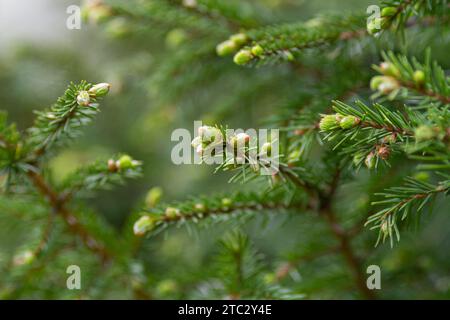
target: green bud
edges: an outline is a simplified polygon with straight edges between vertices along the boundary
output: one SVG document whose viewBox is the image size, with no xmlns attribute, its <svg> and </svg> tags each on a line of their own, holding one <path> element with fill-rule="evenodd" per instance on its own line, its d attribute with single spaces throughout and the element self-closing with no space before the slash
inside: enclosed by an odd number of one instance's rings
<svg viewBox="0 0 450 320">
<path fill-rule="evenodd" d="M 248 38 L 246 34 L 242 33 L 237 33 L 239 34 L 235 34 L 230 37 L 230 41 L 234 42 L 236 46 L 240 47 L 244 45 L 248 42 Z"/>
<path fill-rule="evenodd" d="M 113 14 L 111 8 L 105 5 L 100 3 L 101 4 L 87 4 L 89 5 L 83 7 L 82 10 L 82 16 L 83 20 L 87 21 L 88 20 L 93 23 L 95 24 L 99 24 L 104 22 L 108 20 L 112 15 Z"/>
<path fill-rule="evenodd" d="M 417 142 L 420 142 L 429 140 L 433 139 L 436 135 L 436 132 L 432 129 L 434 128 L 425 125 L 421 125 L 414 130 L 414 135 Z"/>
<path fill-rule="evenodd" d="M 160 201 L 162 197 L 163 193 L 162 188 L 158 187 L 154 187 L 149 190 L 145 199 L 145 203 L 148 209 L 149 208 L 154 208 Z"/>
<path fill-rule="evenodd" d="M 238 48 L 234 42 L 230 40 L 227 40 L 221 43 L 216 46 L 216 53 L 220 56 L 224 56 L 229 55 L 235 52 Z"/>
<path fill-rule="evenodd" d="M 264 275 L 263 280 L 266 284 L 272 284 L 276 283 L 277 278 L 275 273 L 268 273 Z"/>
<path fill-rule="evenodd" d="M 365 166 L 366 165 L 368 169 L 373 169 L 375 167 L 376 161 L 375 153 L 371 152 L 366 156 L 365 162 Z"/>
<path fill-rule="evenodd" d="M 371 79 L 370 84 L 370 86 L 371 90 L 377 90 L 379 86 L 384 80 L 384 76 L 382 76 L 378 75 L 380 76 L 375 76 Z"/>
<path fill-rule="evenodd" d="M 365 156 L 364 152 L 359 152 L 355 154 L 354 153 L 353 160 L 353 164 L 356 166 L 358 166 L 363 160 Z"/>
<path fill-rule="evenodd" d="M 285 50 L 287 51 L 284 51 L 284 54 L 287 60 L 290 61 L 294 61 L 295 59 L 294 55 L 289 51 Z"/>
<path fill-rule="evenodd" d="M 26 250 L 14 256 L 13 260 L 13 264 L 16 266 L 28 265 L 28 264 L 32 263 L 35 257 L 34 253 L 30 250 Z"/>
<path fill-rule="evenodd" d="M 421 172 L 416 173 L 413 177 L 418 180 L 424 182 L 428 182 L 430 178 L 430 174 L 429 173 L 425 171 L 421 171 Z"/>
<path fill-rule="evenodd" d="M 381 14 L 382 17 L 390 17 L 396 14 L 397 12 L 397 8 L 395 7 L 386 7 L 382 9 Z"/>
<path fill-rule="evenodd" d="M 95 85 L 90 89 L 89 89 L 88 93 L 95 96 L 96 97 L 102 97 L 106 95 L 109 91 L 111 86 L 109 83 L 100 83 Z"/>
<path fill-rule="evenodd" d="M 233 59 L 234 63 L 235 63 L 238 65 L 242 65 L 246 64 L 251 61 L 253 57 L 252 53 L 248 50 L 247 49 L 243 49 L 236 53 Z"/>
<path fill-rule="evenodd" d="M 272 146 L 270 142 L 267 142 L 263 144 L 261 148 L 261 153 L 268 156 L 269 157 L 271 156 L 272 150 Z"/>
<path fill-rule="evenodd" d="M 340 127 L 345 130 L 348 129 L 350 129 L 354 127 L 359 124 L 360 120 L 359 118 L 349 115 L 351 116 L 346 116 L 340 120 Z"/>
<path fill-rule="evenodd" d="M 264 49 L 259 45 L 256 45 L 251 48 L 251 50 L 252 54 L 256 56 L 260 56 L 264 53 Z"/>
<path fill-rule="evenodd" d="M 232 200 L 229 198 L 223 198 L 222 201 L 222 206 L 225 207 L 230 207 L 232 204 Z"/>
<path fill-rule="evenodd" d="M 395 90 L 399 88 L 400 86 L 397 80 L 394 78 L 390 76 L 383 76 L 382 81 L 378 86 L 377 89 L 380 92 L 384 94 L 388 94 Z"/>
<path fill-rule="evenodd" d="M 170 279 L 169 279 L 159 282 L 156 288 L 157 292 L 161 295 L 169 295 L 175 293 L 177 289 L 177 284 L 174 280 Z"/>
<path fill-rule="evenodd" d="M 372 35 L 376 34 L 382 30 L 383 29 L 382 26 L 383 21 L 382 18 L 377 18 L 370 20 L 367 24 L 367 32 Z"/>
<path fill-rule="evenodd" d="M 126 19 L 122 17 L 116 17 L 108 22 L 106 27 L 106 31 L 111 37 L 116 38 L 122 38 L 128 35 L 130 31 L 129 25 Z"/>
<path fill-rule="evenodd" d="M 174 219 L 180 216 L 180 210 L 176 208 L 171 207 L 167 207 L 165 211 L 165 215 L 170 219 Z"/>
<path fill-rule="evenodd" d="M 196 205 L 195 203 L 194 210 L 197 212 L 202 213 L 206 211 L 206 206 L 202 203 L 197 203 Z"/>
<path fill-rule="evenodd" d="M 146 233 L 154 229 L 155 225 L 155 219 L 147 215 L 145 215 L 140 218 L 140 219 L 136 221 L 133 227 L 133 231 L 136 236 L 142 236 Z"/>
<path fill-rule="evenodd" d="M 416 70 L 413 75 L 413 79 L 416 84 L 420 86 L 424 83 L 425 79 L 425 74 L 424 72 L 420 70 Z"/>
<path fill-rule="evenodd" d="M 335 129 L 339 127 L 339 120 L 336 114 L 332 115 L 324 115 L 321 120 L 319 124 L 319 128 L 323 131 L 329 131 Z"/>
<path fill-rule="evenodd" d="M 182 29 L 177 28 L 168 32 L 165 39 L 166 45 L 170 48 L 176 48 L 186 40 L 187 36 L 186 32 Z"/>
<path fill-rule="evenodd" d="M 134 166 L 133 161 L 133 160 L 130 156 L 126 155 L 123 155 L 118 161 L 117 165 L 119 169 L 123 169 L 122 170 L 131 168 Z"/>
<path fill-rule="evenodd" d="M 391 76 L 396 78 L 400 77 L 400 72 L 398 68 L 393 64 L 389 62 L 382 62 L 380 65 L 380 69 L 383 74 L 387 76 Z"/>
<path fill-rule="evenodd" d="M 90 96 L 88 92 L 86 91 L 80 91 L 78 95 L 77 96 L 77 103 L 81 106 L 88 106 L 90 102 Z"/>
</svg>

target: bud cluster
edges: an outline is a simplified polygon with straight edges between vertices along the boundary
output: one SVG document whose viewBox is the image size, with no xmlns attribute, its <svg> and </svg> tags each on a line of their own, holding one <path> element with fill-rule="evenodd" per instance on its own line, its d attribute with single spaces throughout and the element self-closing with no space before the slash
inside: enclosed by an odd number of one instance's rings
<svg viewBox="0 0 450 320">
<path fill-rule="evenodd" d="M 263 55 L 265 51 L 261 45 L 257 44 L 244 48 L 243 47 L 250 41 L 247 35 L 243 33 L 239 33 L 233 35 L 225 41 L 217 45 L 216 51 L 219 56 L 224 56 L 228 55 L 235 54 L 233 60 L 236 64 L 241 65 L 246 64 L 256 57 L 259 57 Z"/>
<path fill-rule="evenodd" d="M 393 63 L 389 62 L 383 62 L 378 66 L 374 68 L 384 75 L 375 76 L 371 79 L 370 86 L 372 90 L 376 90 L 383 94 L 389 94 L 395 90 L 400 89 L 402 80 L 402 75 L 400 71 Z M 408 80 L 412 82 L 414 86 L 418 87 L 422 87 L 424 85 L 426 78 L 425 72 L 422 70 L 415 70 L 412 74 Z"/>
<path fill-rule="evenodd" d="M 249 40 L 246 34 L 242 33 L 238 33 L 233 35 L 228 39 L 221 43 L 217 45 L 216 50 L 217 54 L 220 56 L 224 56 L 229 55 L 234 53 L 244 46 L 248 41 Z"/>
<path fill-rule="evenodd" d="M 396 7 L 386 7 L 382 9 L 381 13 L 381 17 L 375 18 L 370 20 L 367 24 L 367 32 L 372 35 L 375 35 L 381 32 L 381 31 L 389 28 L 392 22 L 393 17 L 397 16 L 398 10 Z"/>
<path fill-rule="evenodd" d="M 210 126 L 202 126 L 198 128 L 198 136 L 192 140 L 191 146 L 195 149 L 198 154 L 203 156 L 206 150 L 210 150 L 222 143 L 224 139 L 222 133 L 218 128 Z"/>
<path fill-rule="evenodd" d="M 108 160 L 108 171 L 113 173 L 130 169 L 138 168 L 141 164 L 141 162 L 133 159 L 128 155 L 123 155 L 117 160 L 112 159 Z"/>
<path fill-rule="evenodd" d="M 340 114 L 334 114 L 330 115 L 323 115 L 321 120 L 319 124 L 319 128 L 323 131 L 329 131 L 334 130 L 340 128 L 346 130 L 350 129 L 358 125 L 361 121 L 362 120 L 355 116 L 349 115 L 345 116 Z"/>
<path fill-rule="evenodd" d="M 110 84 L 106 83 L 99 83 L 90 88 L 88 91 L 82 91 L 78 92 L 77 99 L 76 97 L 78 105 L 85 107 L 87 106 L 91 106 L 92 100 L 93 99 L 105 96 L 109 91 L 111 86 Z"/>
</svg>

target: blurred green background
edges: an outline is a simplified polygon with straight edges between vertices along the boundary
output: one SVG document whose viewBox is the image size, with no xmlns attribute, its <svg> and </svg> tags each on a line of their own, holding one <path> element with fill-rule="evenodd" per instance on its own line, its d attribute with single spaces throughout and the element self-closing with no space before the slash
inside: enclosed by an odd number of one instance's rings
<svg viewBox="0 0 450 320">
<path fill-rule="evenodd" d="M 230 188 L 226 183 L 227 175 L 221 174 L 211 175 L 213 168 L 195 165 L 174 165 L 170 158 L 171 148 L 176 144 L 170 140 L 171 132 L 177 128 L 187 128 L 193 133 L 193 120 L 204 120 L 208 125 L 220 120 L 238 128 L 248 128 L 259 125 L 269 114 L 258 108 L 260 97 L 252 97 L 252 92 L 248 93 L 247 101 L 241 101 L 233 106 L 228 100 L 232 101 L 233 90 L 242 84 L 236 79 L 248 77 L 249 70 L 233 66 L 231 75 L 226 75 L 212 83 L 199 83 L 199 91 L 179 92 L 180 97 L 165 98 L 167 91 L 178 93 L 171 88 L 154 85 L 152 75 L 158 72 L 164 62 L 164 55 L 171 54 L 168 33 L 158 35 L 153 39 L 144 40 L 134 34 L 130 37 L 120 34 L 120 28 L 97 26 L 83 22 L 81 30 L 70 30 L 66 29 L 67 7 L 73 4 L 81 5 L 81 1 L 68 1 L 36 0 L 31 5 L 29 1 L 0 0 L 0 86 L 1 108 L 9 111 L 10 119 L 18 123 L 19 128 L 24 129 L 31 125 L 34 118 L 33 111 L 51 105 L 71 81 L 87 80 L 92 83 L 107 82 L 112 83 L 112 92 L 104 102 L 101 114 L 93 125 L 89 126 L 82 138 L 59 154 L 52 164 L 55 179 L 61 179 L 75 168 L 96 159 L 120 152 L 128 153 L 145 162 L 145 174 L 143 178 L 115 191 L 100 193 L 90 203 L 115 224 L 120 224 L 148 189 L 154 186 L 162 186 L 166 200 L 185 198 L 189 195 L 204 192 L 224 191 Z M 286 20 L 310 17 L 313 13 L 350 9 L 364 11 L 370 1 L 285 1 L 267 0 L 260 3 L 279 10 L 279 16 Z M 277 105 L 281 92 L 271 91 L 263 100 L 264 105 Z M 177 75 L 165 84 L 177 86 Z M 250 71 L 264 75 L 264 70 Z M 193 77 L 197 74 L 193 65 Z M 218 60 L 217 63 L 231 63 Z M 219 90 L 224 96 L 217 96 Z M 268 82 L 260 84 L 270 86 Z"/>
<path fill-rule="evenodd" d="M 208 124 L 225 123 L 234 128 L 258 128 L 284 98 L 293 94 L 293 88 L 304 83 L 294 78 L 285 65 L 272 68 L 248 69 L 233 65 L 230 60 L 216 57 L 181 68 L 183 75 L 172 72 L 168 78 L 165 74 L 165 62 L 190 42 L 179 33 L 157 30 L 150 38 L 148 32 L 130 31 L 119 21 L 113 21 L 104 27 L 83 23 L 80 31 L 66 29 L 67 7 L 81 1 L 61 0 L 0 0 L 0 108 L 8 111 L 11 119 L 22 129 L 29 127 L 34 119 L 33 110 L 42 109 L 52 104 L 71 81 L 108 82 L 112 84 L 112 90 L 102 104 L 102 112 L 95 122 L 86 129 L 84 135 L 68 148 L 63 149 L 51 163 L 54 179 L 58 181 L 74 169 L 86 163 L 121 152 L 127 153 L 144 162 L 144 176 L 112 191 L 100 192 L 87 203 L 119 229 L 129 214 L 139 209 L 139 205 L 150 187 L 159 186 L 164 190 L 164 201 L 181 200 L 193 194 L 220 192 L 243 187 L 227 184 L 228 174 L 220 173 L 212 175 L 214 168 L 210 166 L 186 165 L 177 166 L 171 162 L 170 153 L 175 144 L 169 138 L 175 128 L 188 128 L 193 135 L 193 120 L 202 120 Z M 405 249 L 394 251 L 383 257 L 384 264 L 398 282 L 420 290 L 425 278 L 430 290 L 445 295 L 449 292 L 450 278 L 448 274 L 450 237 L 446 232 L 449 222 L 445 215 L 449 204 L 440 202 L 437 207 L 437 213 L 418 237 L 405 235 Z M 340 12 L 347 10 L 363 12 L 372 1 L 349 0 L 331 1 L 255 0 L 273 12 L 273 21 L 292 21 L 313 17 L 315 13 Z M 202 263 L 198 250 L 207 250 L 214 244 L 210 241 L 203 246 L 180 246 L 180 240 L 191 241 L 184 233 L 162 242 L 160 264 L 169 262 L 175 265 L 174 273 L 186 266 L 194 270 Z M 308 229 L 308 218 L 299 223 L 284 224 L 282 235 L 277 227 L 257 235 L 257 241 L 271 258 L 281 246 L 286 252 L 294 248 L 302 239 L 302 229 Z M 440 50 L 433 56 L 448 68 L 448 50 Z M 383 246 L 369 258 L 375 260 L 391 249 Z M 403 288 L 393 286 L 391 296 L 404 297 Z M 436 263 L 436 273 L 429 275 L 419 274 L 430 267 L 430 263 Z M 365 189 L 361 189 L 352 196 L 367 202 Z M 422 44 L 412 44 L 412 50 L 423 54 Z M 437 260 L 432 260 L 426 255 L 432 251 L 437 254 Z M 212 231 L 205 231 L 204 239 L 217 235 Z M 408 265 L 410 272 L 401 272 L 402 264 Z M 211 68 L 200 68 L 201 63 L 209 63 Z M 246 91 L 246 85 L 250 80 L 252 89 Z M 184 86 L 190 81 L 194 86 Z"/>
</svg>

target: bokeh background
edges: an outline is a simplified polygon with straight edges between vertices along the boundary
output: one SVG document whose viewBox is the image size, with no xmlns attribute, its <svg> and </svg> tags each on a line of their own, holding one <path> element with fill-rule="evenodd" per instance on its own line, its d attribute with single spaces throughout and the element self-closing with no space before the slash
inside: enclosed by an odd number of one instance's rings
<svg viewBox="0 0 450 320">
<path fill-rule="evenodd" d="M 181 31 L 155 29 L 152 37 L 132 31 L 120 19 L 101 26 L 83 23 L 80 31 L 66 29 L 67 7 L 72 4 L 81 5 L 81 1 L 69 0 L 0 0 L 0 108 L 8 111 L 11 120 L 17 122 L 19 129 L 25 129 L 31 125 L 34 118 L 33 111 L 51 105 L 71 81 L 108 82 L 112 84 L 112 90 L 102 104 L 102 112 L 94 123 L 87 128 L 84 135 L 68 148 L 63 149 L 50 165 L 56 182 L 82 164 L 120 152 L 125 152 L 144 162 L 144 176 L 112 191 L 101 192 L 87 200 L 87 204 L 119 230 L 131 213 L 137 211 L 149 189 L 158 185 L 164 192 L 163 201 L 182 200 L 193 194 L 206 194 L 252 187 L 226 184 L 230 175 L 222 173 L 213 174 L 214 167 L 192 165 L 174 165 L 169 157 L 174 143 L 169 138 L 175 128 L 188 128 L 193 134 L 193 120 L 202 120 L 208 124 L 225 123 L 234 128 L 262 127 L 263 122 L 280 103 L 280 98 L 292 95 L 296 83 L 285 67 L 253 69 L 240 68 L 227 59 L 211 58 L 183 68 L 183 82 L 175 71 L 166 76 L 164 62 L 190 42 Z M 426 227 L 404 237 L 402 244 L 392 251 L 386 246 L 378 249 L 370 258 L 376 262 L 379 256 L 395 280 L 390 285 L 389 297 L 448 297 L 450 290 L 449 258 L 450 238 L 448 231 L 448 203 L 442 201 L 437 204 L 436 214 L 428 218 Z M 199 236 L 204 242 L 190 238 L 184 231 L 173 232 L 168 240 L 159 242 L 161 266 L 173 263 L 174 273 L 198 270 L 204 262 L 204 258 L 214 245 L 213 239 L 220 234 L 210 230 Z M 290 21 L 312 17 L 315 13 L 340 12 L 351 10 L 363 12 L 372 1 L 344 1 L 260 0 L 255 2 L 274 12 L 279 21 Z M 259 246 L 270 259 L 282 248 L 287 251 L 303 240 L 302 231 L 313 221 L 284 224 L 282 235 L 277 228 L 267 229 L 262 234 L 257 226 L 250 230 Z M 448 69 L 448 50 L 436 50 L 436 58 Z M 423 54 L 424 47 L 421 43 L 409 44 L 413 53 Z M 188 73 L 195 88 L 183 89 Z M 245 90 L 249 81 L 258 85 L 259 91 Z M 363 188 L 352 197 L 360 197 L 362 202 L 367 201 Z M 321 297 L 336 297 L 331 289 Z M 199 64 L 210 64 L 210 68 L 200 68 Z M 450 47 L 436 39 L 437 45 Z M 321 286 L 326 288 L 326 275 Z M 1 241 L 8 241 L 6 234 Z"/>
</svg>

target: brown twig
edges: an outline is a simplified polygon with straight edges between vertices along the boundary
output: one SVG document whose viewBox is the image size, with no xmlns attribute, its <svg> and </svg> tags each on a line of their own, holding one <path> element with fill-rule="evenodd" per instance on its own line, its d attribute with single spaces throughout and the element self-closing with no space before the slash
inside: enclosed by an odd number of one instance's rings
<svg viewBox="0 0 450 320">
<path fill-rule="evenodd" d="M 332 181 L 327 195 L 321 199 L 321 207 L 320 212 L 324 217 L 330 227 L 333 234 L 339 242 L 339 250 L 352 272 L 354 280 L 358 289 L 363 296 L 368 299 L 376 299 L 373 291 L 369 290 L 366 284 L 365 278 L 358 258 L 351 247 L 351 238 L 338 222 L 336 215 L 332 208 L 332 202 L 338 187 L 341 171 L 340 169 L 337 169 Z"/>
<path fill-rule="evenodd" d="M 444 104 L 450 104 L 450 97 L 441 95 L 431 90 L 425 88 L 421 86 L 418 86 L 415 84 L 407 82 L 401 82 L 402 86 L 409 89 L 414 90 L 420 94 L 438 100 Z"/>
<path fill-rule="evenodd" d="M 28 171 L 27 175 L 33 184 L 37 189 L 48 201 L 54 212 L 62 217 L 68 226 L 70 231 L 79 236 L 87 247 L 98 255 L 105 264 L 108 261 L 112 258 L 111 254 L 106 249 L 103 244 L 99 243 L 79 222 L 77 218 L 67 209 L 65 199 L 51 188 L 40 174 L 34 171 Z"/>
</svg>

